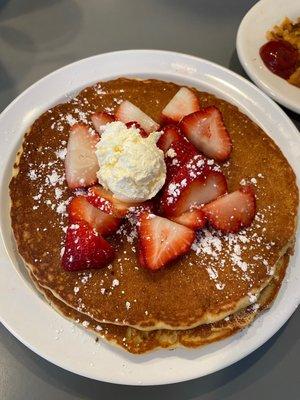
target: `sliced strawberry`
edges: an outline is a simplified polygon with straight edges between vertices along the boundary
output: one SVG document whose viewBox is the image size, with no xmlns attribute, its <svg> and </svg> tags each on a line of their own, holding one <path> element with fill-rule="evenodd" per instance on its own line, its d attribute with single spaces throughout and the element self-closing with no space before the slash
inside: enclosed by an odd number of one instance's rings
<svg viewBox="0 0 300 400">
<path fill-rule="evenodd" d="M 112 194 L 111 193 L 109 197 L 106 193 L 107 191 L 100 186 L 94 186 L 90 188 L 89 187 L 87 194 L 87 201 L 92 205 L 98 209 L 106 213 L 113 215 L 113 205 L 111 201 L 106 198 L 107 197 L 111 198 Z M 106 197 L 103 197 L 102 194 L 106 195 Z"/>
<path fill-rule="evenodd" d="M 128 209 L 128 211 L 137 216 L 144 212 L 153 213 L 155 210 L 155 204 L 153 200 L 151 199 L 133 206 Z"/>
<path fill-rule="evenodd" d="M 90 188 L 89 187 L 87 198 L 88 202 L 100 210 L 109 214 L 111 214 L 118 218 L 124 217 L 128 211 L 129 208 L 137 206 L 140 203 L 126 203 L 119 200 L 114 197 L 113 193 L 107 190 L 100 186 L 95 186 Z"/>
<path fill-rule="evenodd" d="M 139 130 L 140 135 L 143 137 L 148 137 L 149 135 L 137 122 L 134 121 L 126 123 L 127 128 L 134 127 Z"/>
<path fill-rule="evenodd" d="M 180 123 L 180 128 L 189 141 L 193 143 L 196 147 L 208 157 L 214 158 L 215 160 L 222 161 L 226 160 L 230 155 L 232 148 L 230 136 L 224 124 L 221 112 L 215 106 L 211 106 L 184 117 Z"/>
<path fill-rule="evenodd" d="M 106 124 L 110 123 L 115 121 L 115 116 L 106 112 L 97 112 L 92 115 L 91 119 L 95 129 L 101 136 L 101 134 L 104 129 Z"/>
<path fill-rule="evenodd" d="M 167 216 L 179 216 L 195 206 L 200 206 L 211 201 L 227 192 L 227 185 L 225 177 L 218 166 L 212 164 L 200 155 L 196 155 L 182 167 L 176 175 L 164 189 L 161 200 L 161 213 Z"/>
<path fill-rule="evenodd" d="M 136 122 L 148 133 L 158 130 L 159 124 L 157 123 L 141 110 L 129 101 L 125 100 L 120 105 L 116 112 L 116 119 L 125 123 L 132 122 Z"/>
<path fill-rule="evenodd" d="M 162 112 L 161 119 L 164 124 L 173 122 L 177 123 L 185 116 L 199 110 L 200 108 L 199 101 L 197 95 L 191 90 L 182 86 L 170 101 L 165 107 Z"/>
<path fill-rule="evenodd" d="M 233 233 L 238 232 L 241 228 L 250 226 L 254 218 L 256 210 L 256 201 L 253 186 L 242 186 L 239 190 L 223 196 L 204 206 L 203 211 L 211 225 L 222 232 L 229 232 Z"/>
<path fill-rule="evenodd" d="M 67 148 L 67 153 L 65 161 L 65 169 L 67 184 L 72 189 L 80 187 L 86 187 L 96 183 L 97 179 L 96 173 L 99 168 L 99 165 L 95 153 L 95 147 L 99 139 L 98 135 L 90 133 L 88 126 L 81 124 L 76 124 L 71 127 Z"/>
<path fill-rule="evenodd" d="M 146 212 L 145 212 L 140 215 L 138 229 L 139 251 L 139 255 L 138 257 L 143 267 L 153 270 L 158 270 L 174 259 L 188 252 L 195 238 L 195 234 L 193 230 L 169 220 Z"/>
<path fill-rule="evenodd" d="M 171 217 L 171 220 L 187 227 L 194 230 L 203 228 L 205 226 L 206 222 L 206 218 L 202 210 L 197 208 L 186 212 L 177 217 Z"/>
<path fill-rule="evenodd" d="M 167 177 L 166 182 L 170 182 L 173 178 L 184 165 L 195 156 L 198 154 L 197 149 L 188 141 L 182 136 L 180 139 L 173 142 L 168 150 L 165 155 L 165 159 L 167 172 Z"/>
<path fill-rule="evenodd" d="M 69 219 L 70 223 L 75 223 L 78 221 L 84 221 L 87 223 L 99 233 L 103 235 L 103 236 L 112 234 L 117 230 L 120 224 L 120 219 L 100 210 L 92 205 L 88 202 L 85 196 L 80 196 L 73 198 L 69 205 L 68 209 L 69 215 Z"/>
<path fill-rule="evenodd" d="M 70 224 L 67 229 L 64 252 L 62 258 L 62 267 L 66 270 L 71 271 L 75 271 L 93 268 L 97 269 L 105 267 L 113 260 L 115 252 L 112 246 L 96 231 L 83 221 L 79 221 L 75 224 Z"/>
<path fill-rule="evenodd" d="M 170 147 L 172 143 L 183 138 L 178 127 L 174 125 L 168 125 L 164 127 L 163 127 L 162 131 L 163 133 L 157 143 L 157 145 L 165 154 L 167 151 Z"/>
</svg>

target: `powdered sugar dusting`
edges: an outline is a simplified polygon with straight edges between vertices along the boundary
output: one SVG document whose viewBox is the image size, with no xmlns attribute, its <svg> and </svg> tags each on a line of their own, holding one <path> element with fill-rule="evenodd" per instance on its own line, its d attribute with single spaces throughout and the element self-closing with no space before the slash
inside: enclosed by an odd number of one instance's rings
<svg viewBox="0 0 300 400">
<path fill-rule="evenodd" d="M 195 240 L 192 246 L 192 249 L 198 257 L 198 264 L 200 269 L 204 259 L 206 264 L 203 266 L 207 272 L 210 279 L 215 283 L 216 289 L 221 290 L 226 288 L 222 281 L 223 276 L 226 281 L 225 270 L 225 266 L 231 266 L 232 273 L 238 276 L 240 280 L 246 283 L 245 287 L 251 288 L 253 283 L 257 282 L 255 281 L 257 262 L 260 262 L 261 266 L 266 269 L 266 273 L 271 276 L 274 272 L 268 259 L 273 254 L 270 251 L 275 244 L 274 242 L 266 242 L 263 234 L 264 230 L 263 223 L 265 220 L 265 215 L 264 210 L 258 212 L 251 227 L 243 230 L 236 234 L 223 234 L 219 231 L 210 228 L 206 228 L 198 232 Z M 207 258 L 202 257 L 203 254 L 208 255 L 209 263 L 207 266 Z M 250 256 L 249 250 L 253 250 L 254 256 Z M 272 212 L 269 208 L 267 211 Z M 251 297 L 251 300 L 255 298 Z"/>
<path fill-rule="evenodd" d="M 67 148 L 65 147 L 63 148 L 62 148 L 55 152 L 56 155 L 59 159 L 64 160 L 66 156 L 67 152 Z"/>
<path fill-rule="evenodd" d="M 33 181 L 37 179 L 38 177 L 37 172 L 36 174 L 36 170 L 33 169 L 29 171 L 28 175 L 30 179 L 31 180 Z"/>
</svg>

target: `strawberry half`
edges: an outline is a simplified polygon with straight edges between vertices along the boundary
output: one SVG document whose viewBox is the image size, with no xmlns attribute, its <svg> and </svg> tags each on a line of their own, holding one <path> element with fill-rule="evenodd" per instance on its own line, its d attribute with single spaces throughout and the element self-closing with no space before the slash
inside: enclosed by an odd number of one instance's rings
<svg viewBox="0 0 300 400">
<path fill-rule="evenodd" d="M 195 156 L 199 153 L 198 152 L 194 145 L 181 136 L 179 140 L 174 141 L 165 155 L 166 168 L 167 172 L 167 177 L 166 182 L 170 182 L 173 178 L 184 165 Z"/>
<path fill-rule="evenodd" d="M 79 196 L 74 198 L 73 198 L 68 207 L 69 219 L 70 223 L 75 223 L 79 221 L 84 221 L 87 223 L 99 233 L 103 235 L 103 236 L 112 234 L 117 230 L 120 225 L 120 219 L 117 218 L 105 212 L 104 212 L 90 204 L 84 196 Z"/>
<path fill-rule="evenodd" d="M 106 124 L 110 123 L 115 121 L 115 116 L 106 112 L 97 112 L 93 114 L 91 118 L 93 125 L 96 131 L 101 135 L 101 134 L 104 129 Z"/>
<path fill-rule="evenodd" d="M 203 228 L 205 226 L 206 222 L 206 218 L 202 210 L 203 209 L 193 209 L 191 210 L 186 212 L 177 217 L 172 217 L 171 220 L 187 227 L 194 230 Z"/>
<path fill-rule="evenodd" d="M 225 177 L 218 167 L 215 164 L 209 165 L 207 160 L 200 155 L 196 155 L 182 167 L 176 175 L 165 188 L 162 195 L 160 209 L 163 215 L 173 217 L 173 216 L 177 217 L 196 206 L 200 206 L 209 202 L 226 193 L 227 189 L 227 185 Z"/>
<path fill-rule="evenodd" d="M 170 147 L 172 143 L 183 138 L 178 127 L 174 125 L 168 125 L 164 127 L 163 126 L 162 132 L 163 132 L 160 138 L 157 143 L 157 145 L 165 154 L 167 151 Z"/>
<path fill-rule="evenodd" d="M 143 212 L 139 218 L 138 233 L 139 253 L 138 257 L 142 266 L 151 270 L 158 270 L 174 259 L 188 252 L 195 238 L 195 234 L 193 230 L 169 220 L 146 212 Z"/>
<path fill-rule="evenodd" d="M 96 231 L 83 221 L 79 221 L 75 224 L 70 224 L 67 229 L 66 236 L 64 253 L 62 257 L 62 267 L 66 270 L 71 271 L 75 271 L 93 268 L 97 269 L 105 267 L 113 260 L 115 253 L 113 247 Z"/>
<path fill-rule="evenodd" d="M 65 161 L 65 173 L 68 186 L 72 189 L 82 187 L 86 187 L 95 184 L 97 180 L 96 174 L 99 168 L 99 165 L 95 153 L 95 147 L 100 137 L 96 134 L 90 134 L 88 126 L 81 124 L 77 124 L 71 127 L 67 148 L 67 153 Z"/>
<path fill-rule="evenodd" d="M 230 136 L 224 124 L 221 112 L 215 106 L 211 106 L 184 117 L 180 123 L 180 128 L 189 141 L 194 144 L 197 148 L 199 150 L 208 157 L 213 158 L 218 161 L 223 161 L 229 158 L 232 148 Z"/>
<path fill-rule="evenodd" d="M 256 211 L 256 201 L 253 187 L 249 185 L 241 187 L 239 190 L 223 196 L 206 205 L 202 209 L 208 220 L 213 227 L 226 233 L 229 232 L 233 233 L 237 232 L 242 228 L 250 226 L 254 218 Z"/>
<path fill-rule="evenodd" d="M 107 190 L 100 186 L 95 186 L 88 189 L 87 201 L 95 207 L 104 212 L 112 215 L 118 218 L 124 217 L 127 213 L 129 208 L 137 206 L 140 203 L 126 203 L 121 201 L 114 197 L 113 193 Z"/>
<path fill-rule="evenodd" d="M 137 122 L 133 121 L 131 122 L 126 123 L 127 128 L 129 128 L 133 127 L 139 130 L 139 134 L 143 137 L 144 137 L 144 138 L 149 136 L 149 135 Z"/>
<path fill-rule="evenodd" d="M 197 95 L 191 90 L 182 86 L 170 101 L 165 107 L 162 112 L 161 119 L 162 123 L 166 124 L 174 122 L 177 123 L 185 116 L 199 110 L 200 108 L 199 101 Z"/>
<path fill-rule="evenodd" d="M 148 133 L 158 130 L 159 124 L 157 123 L 141 110 L 129 101 L 125 100 L 120 105 L 115 114 L 117 120 L 124 122 L 125 124 L 129 122 L 136 122 Z"/>
</svg>

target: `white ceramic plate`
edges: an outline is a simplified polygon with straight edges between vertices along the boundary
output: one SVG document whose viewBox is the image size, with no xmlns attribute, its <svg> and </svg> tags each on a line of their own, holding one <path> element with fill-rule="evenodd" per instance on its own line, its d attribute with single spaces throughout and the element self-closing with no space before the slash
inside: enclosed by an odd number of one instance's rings
<svg viewBox="0 0 300 400">
<path fill-rule="evenodd" d="M 300 4 L 299 0 L 261 0 L 254 6 L 250 10 L 243 19 L 239 27 L 236 44 L 239 59 L 245 70 L 250 77 L 255 83 L 259 87 L 276 101 L 293 111 L 300 113 L 300 89 L 290 84 L 285 80 L 281 78 L 269 71 L 260 58 L 259 51 L 260 47 L 267 41 L 266 36 L 266 32 L 271 29 L 275 24 L 280 24 L 285 17 L 289 17 L 293 20 L 300 16 Z"/>
<path fill-rule="evenodd" d="M 107 80 L 120 76 L 149 77 L 173 81 L 181 84 L 194 86 L 199 89 L 211 92 L 237 105 L 264 129 L 280 146 L 300 179 L 300 137 L 296 128 L 282 110 L 271 100 L 253 85 L 246 80 L 224 68 L 202 59 L 177 53 L 147 50 L 135 50 L 104 54 L 85 59 L 58 70 L 39 81 L 19 96 L 0 116 L 0 143 L 1 221 L 2 239 L 0 243 L 0 263 L 1 267 L 0 290 L 0 315 L 2 323 L 21 341 L 31 349 L 46 359 L 59 366 L 75 373 L 102 381 L 136 385 L 148 385 L 172 383 L 200 377 L 221 369 L 241 359 L 262 345 L 284 324 L 294 311 L 299 303 L 300 283 L 300 269 L 294 267 L 300 264 L 299 243 L 299 235 L 297 239 L 296 253 L 291 260 L 288 274 L 290 279 L 285 281 L 279 295 L 270 311 L 258 318 L 250 328 L 226 340 L 196 350 L 180 349 L 172 351 L 159 351 L 143 356 L 134 356 L 101 342 L 95 343 L 94 337 L 65 319 L 53 310 L 32 287 L 16 251 L 10 228 L 8 185 L 16 151 L 19 146 L 24 133 L 36 117 L 53 105 L 66 99 L 66 95 L 73 94 L 88 85 L 100 80 Z"/>
</svg>

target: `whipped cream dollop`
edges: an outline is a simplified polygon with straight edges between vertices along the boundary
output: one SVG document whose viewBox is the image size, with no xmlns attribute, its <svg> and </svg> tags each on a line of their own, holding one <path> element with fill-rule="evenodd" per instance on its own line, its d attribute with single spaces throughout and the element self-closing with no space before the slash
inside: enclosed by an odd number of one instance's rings
<svg viewBox="0 0 300 400">
<path fill-rule="evenodd" d="M 160 132 L 154 132 L 144 139 L 139 133 L 139 129 L 134 126 L 128 128 L 123 122 L 113 122 L 106 125 L 101 134 L 101 138 L 96 147 L 96 154 L 100 168 L 97 175 L 100 184 L 114 193 L 115 197 L 123 201 L 131 202 L 145 201 L 154 197 L 162 187 L 166 178 L 166 168 L 163 151 L 158 148 L 156 144 L 161 134 Z"/>
</svg>

